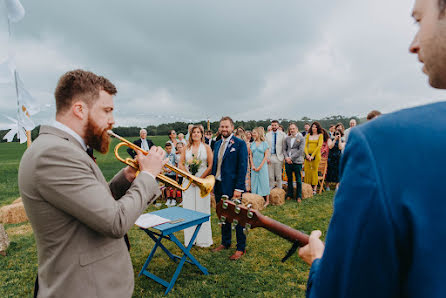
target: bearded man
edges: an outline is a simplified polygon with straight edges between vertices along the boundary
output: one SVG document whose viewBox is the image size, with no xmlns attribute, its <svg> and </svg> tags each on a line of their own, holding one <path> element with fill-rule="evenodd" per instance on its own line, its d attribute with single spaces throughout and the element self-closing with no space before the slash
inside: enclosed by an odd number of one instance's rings
<svg viewBox="0 0 446 298">
<path fill-rule="evenodd" d="M 307 286 L 307 297 L 314 298 L 328 297 L 332 298 L 369 297 L 391 298 L 398 297 L 446 297 L 446 255 L 444 251 L 446 244 L 446 203 L 443 182 L 446 178 L 444 167 L 446 160 L 445 153 L 446 102 L 439 102 L 383 115 L 352 130 L 341 163 L 341 182 L 335 198 L 333 215 L 328 230 L 325 247 L 320 239 L 321 231 L 312 231 L 308 245 L 300 248 L 299 255 L 312 266 Z M 416 0 L 412 16 L 420 27 L 410 47 L 410 52 L 417 54 L 432 87 L 446 90 L 446 0 Z"/>
<path fill-rule="evenodd" d="M 117 92 L 115 86 L 105 78 L 83 70 L 75 70 L 66 73 L 60 78 L 55 92 L 56 106 L 56 120 L 52 126 L 42 126 L 38 137 L 27 150 L 21 160 L 18 177 L 20 191 L 27 215 L 31 223 L 36 241 L 38 257 L 38 277 L 36 284 L 35 296 L 42 297 L 131 297 L 134 285 L 134 273 L 129 253 L 123 237 L 146 207 L 160 194 L 155 178 L 161 171 L 164 164 L 164 150 L 153 146 L 148 156 L 143 156 L 139 151 L 136 158 L 139 164 L 141 172 L 136 178 L 134 168 L 127 167 L 120 171 L 108 184 L 97 165 L 87 152 L 90 147 L 104 154 L 108 151 L 110 141 L 107 131 L 114 125 L 113 110 L 113 96 Z"/>
</svg>

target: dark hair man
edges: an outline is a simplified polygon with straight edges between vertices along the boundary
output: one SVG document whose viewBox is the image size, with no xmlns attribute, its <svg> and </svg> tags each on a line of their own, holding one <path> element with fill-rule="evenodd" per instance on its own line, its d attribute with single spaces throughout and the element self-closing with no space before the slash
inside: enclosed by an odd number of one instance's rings
<svg viewBox="0 0 446 298">
<path fill-rule="evenodd" d="M 75 70 L 66 73 L 60 78 L 55 92 L 56 104 L 56 122 L 51 126 L 42 126 L 38 137 L 23 155 L 20 165 L 18 177 L 19 186 L 26 212 L 32 226 L 37 245 L 38 261 L 38 279 L 36 283 L 39 297 L 132 297 L 134 282 L 134 273 L 128 250 L 123 237 L 150 202 L 154 201 L 160 193 L 155 177 L 160 173 L 164 164 L 164 150 L 153 146 L 148 157 L 139 152 L 136 156 L 141 172 L 135 179 L 136 171 L 130 167 L 123 168 L 108 185 L 99 168 L 86 151 L 88 145 L 102 153 L 107 153 L 110 140 L 107 131 L 114 125 L 113 110 L 113 95 L 117 93 L 115 86 L 105 78 L 83 70 Z"/>
<path fill-rule="evenodd" d="M 319 239 L 321 231 L 312 231 L 308 245 L 300 249 L 299 254 L 305 261 L 312 265 L 307 288 L 307 297 L 381 297 L 445 297 L 446 255 L 444 251 L 446 244 L 446 233 L 444 185 L 438 182 L 446 180 L 444 150 L 446 143 L 444 127 L 446 127 L 446 103 L 442 102 L 404 110 L 381 116 L 352 130 L 340 166 L 342 176 L 340 186 L 335 198 L 334 211 L 327 234 L 325 247 Z M 432 87 L 446 90 L 446 31 L 445 0 L 416 0 L 412 15 L 420 27 L 410 47 L 410 52 L 417 54 Z"/>
</svg>

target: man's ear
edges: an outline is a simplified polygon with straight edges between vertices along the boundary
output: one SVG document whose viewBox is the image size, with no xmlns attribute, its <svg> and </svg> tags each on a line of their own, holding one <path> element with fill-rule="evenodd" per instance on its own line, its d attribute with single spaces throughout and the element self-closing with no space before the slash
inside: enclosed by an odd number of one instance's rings
<svg viewBox="0 0 446 298">
<path fill-rule="evenodd" d="M 72 111 L 75 116 L 79 119 L 82 120 L 88 115 L 88 109 L 86 104 L 82 101 L 76 101 L 72 106 Z"/>
</svg>

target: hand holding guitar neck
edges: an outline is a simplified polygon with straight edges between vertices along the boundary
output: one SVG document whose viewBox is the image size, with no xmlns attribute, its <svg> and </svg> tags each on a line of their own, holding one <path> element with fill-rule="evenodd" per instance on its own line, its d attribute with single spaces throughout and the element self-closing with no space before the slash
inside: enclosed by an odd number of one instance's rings
<svg viewBox="0 0 446 298">
<path fill-rule="evenodd" d="M 244 232 L 247 234 L 251 228 L 262 227 L 279 236 L 288 240 L 294 244 L 282 261 L 284 261 L 288 258 L 301 246 L 307 245 L 309 240 L 309 236 L 288 226 L 281 223 L 261 214 L 259 211 L 244 206 L 240 204 L 240 201 L 235 202 L 228 200 L 221 200 L 216 207 L 217 214 L 221 224 L 228 224 L 232 223 L 234 229 L 237 224 L 239 224 L 244 227 Z"/>
</svg>

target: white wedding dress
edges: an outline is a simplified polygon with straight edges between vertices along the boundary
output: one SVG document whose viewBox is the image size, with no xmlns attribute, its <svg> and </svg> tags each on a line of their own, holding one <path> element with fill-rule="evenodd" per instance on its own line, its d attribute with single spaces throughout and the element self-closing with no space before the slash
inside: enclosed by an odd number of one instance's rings
<svg viewBox="0 0 446 298">
<path fill-rule="evenodd" d="M 192 184 L 189 189 L 183 192 L 183 208 L 192 210 L 208 214 L 211 214 L 210 195 L 208 195 L 201 199 L 199 188 L 193 184 Z M 203 223 L 199 232 L 195 240 L 194 245 L 201 247 L 210 247 L 213 243 L 211 225 L 210 220 Z M 200 177 L 208 167 L 207 162 L 207 152 L 204 144 L 201 142 L 196 158 L 201 160 L 202 162 L 198 171 L 194 176 Z M 185 246 L 188 246 L 196 227 L 195 225 L 194 227 L 188 228 L 184 230 L 184 240 Z M 192 155 L 192 148 L 186 150 L 185 156 L 186 166 L 188 170 L 187 161 L 193 158 Z M 189 181 L 185 178 L 183 182 L 183 187 L 186 186 Z"/>
</svg>

